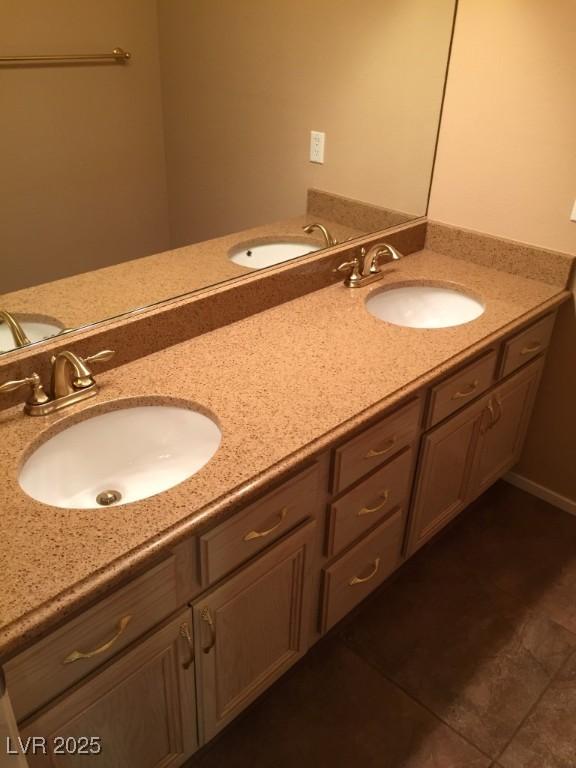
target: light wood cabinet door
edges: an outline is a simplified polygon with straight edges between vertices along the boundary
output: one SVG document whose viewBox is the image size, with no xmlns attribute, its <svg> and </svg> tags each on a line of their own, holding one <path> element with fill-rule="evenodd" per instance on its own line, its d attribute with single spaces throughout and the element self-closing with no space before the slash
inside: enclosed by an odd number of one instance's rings
<svg viewBox="0 0 576 768">
<path fill-rule="evenodd" d="M 424 436 L 422 443 L 422 450 L 417 475 L 417 486 L 410 521 L 407 554 L 411 555 L 466 506 L 469 480 L 481 417 L 487 402 L 484 397 Z"/>
<path fill-rule="evenodd" d="M 315 522 L 309 522 L 193 605 L 195 635 L 197 639 L 196 664 L 198 684 L 198 701 L 201 742 L 208 741 L 293 664 L 306 652 L 309 633 L 309 587 L 312 582 L 307 576 L 312 558 Z"/>
<path fill-rule="evenodd" d="M 528 366 L 498 387 L 490 397 L 487 404 L 487 411 L 482 421 L 477 447 L 474 459 L 469 495 L 471 499 L 481 494 L 515 464 L 519 459 L 530 418 L 543 366 L 543 357 Z"/>
<path fill-rule="evenodd" d="M 32 736 L 45 737 L 49 754 L 28 755 L 29 768 L 82 768 L 96 765 L 100 768 L 168 768 L 181 765 L 197 748 L 197 735 L 192 648 L 186 637 L 186 626 L 191 638 L 191 611 L 187 610 L 177 618 L 145 640 L 119 659 L 21 728 L 22 739 Z M 84 738 L 96 737 L 101 743 L 101 754 L 55 754 L 55 748 L 59 743 L 59 736 L 68 739 L 68 747 L 76 750 Z"/>
</svg>

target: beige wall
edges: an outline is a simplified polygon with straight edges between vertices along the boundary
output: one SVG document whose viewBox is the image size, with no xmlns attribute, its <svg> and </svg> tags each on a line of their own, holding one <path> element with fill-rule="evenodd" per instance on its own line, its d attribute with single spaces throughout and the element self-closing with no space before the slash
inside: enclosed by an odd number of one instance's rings
<svg viewBox="0 0 576 768">
<path fill-rule="evenodd" d="M 110 65 L 88 66 L 2 67 L 0 74 L 0 144 L 2 152 L 0 194 L 0 293 L 163 250 L 169 246 L 166 179 L 159 71 L 156 0 L 99 0 L 95 3 L 69 0 L 0 0 L 0 50 L 3 55 L 108 51 L 119 45 L 133 52 L 133 60 L 125 67 Z"/>
<path fill-rule="evenodd" d="M 576 224 L 568 221 L 576 191 L 576 54 L 576 3 L 572 0 L 556 0 L 546 3 L 536 0 L 460 0 L 429 212 L 431 219 L 576 254 Z M 573 304 L 561 314 L 519 473 L 576 501 L 576 324 Z"/>
<path fill-rule="evenodd" d="M 164 87 L 169 185 L 174 246 L 303 213 L 308 186 L 419 215 L 425 212 L 455 0 L 361 0 L 360 4 L 327 0 L 281 2 L 224 0 L 161 0 L 159 8 Z M 317 166 L 308 161 L 309 136 L 312 129 L 327 132 L 326 164 Z"/>
</svg>

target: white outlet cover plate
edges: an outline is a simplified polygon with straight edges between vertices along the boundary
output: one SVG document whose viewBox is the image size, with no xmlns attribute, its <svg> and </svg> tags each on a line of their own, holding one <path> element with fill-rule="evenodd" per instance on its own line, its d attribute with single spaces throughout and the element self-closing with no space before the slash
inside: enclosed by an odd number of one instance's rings
<svg viewBox="0 0 576 768">
<path fill-rule="evenodd" d="M 571 221 L 576 222 L 576 201 L 575 199 L 574 203 L 570 217 L 570 219 Z"/>
<path fill-rule="evenodd" d="M 310 161 L 315 163 L 324 164 L 325 144 L 326 134 L 323 132 L 315 131 L 311 131 L 310 138 Z"/>
</svg>

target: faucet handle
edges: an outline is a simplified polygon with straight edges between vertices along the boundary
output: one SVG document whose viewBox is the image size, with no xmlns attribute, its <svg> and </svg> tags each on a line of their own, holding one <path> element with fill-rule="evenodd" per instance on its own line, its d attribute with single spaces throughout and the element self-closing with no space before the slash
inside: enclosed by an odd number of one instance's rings
<svg viewBox="0 0 576 768">
<path fill-rule="evenodd" d="M 18 380 L 9 381 L 0 385 L 0 393 L 13 391 L 27 385 L 30 387 L 31 392 L 27 402 L 28 405 L 40 405 L 48 402 L 49 399 L 45 392 L 39 375 L 34 372 L 31 376 Z"/>
<path fill-rule="evenodd" d="M 95 362 L 102 362 L 110 360 L 116 353 L 115 351 L 111 350 L 103 350 L 99 352 L 85 358 L 81 358 L 85 364 Z"/>
</svg>

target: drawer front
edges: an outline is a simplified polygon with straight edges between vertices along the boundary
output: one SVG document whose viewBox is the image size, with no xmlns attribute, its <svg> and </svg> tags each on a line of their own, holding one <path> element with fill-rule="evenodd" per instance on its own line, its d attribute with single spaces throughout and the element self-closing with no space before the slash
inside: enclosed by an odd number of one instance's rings
<svg viewBox="0 0 576 768">
<path fill-rule="evenodd" d="M 500 373 L 500 377 L 505 377 L 547 349 L 552 333 L 556 315 L 552 314 L 543 318 L 505 343 Z"/>
<path fill-rule="evenodd" d="M 324 577 L 322 631 L 327 631 L 385 580 L 400 564 L 406 517 L 405 510 L 400 508 L 362 541 L 325 570 Z"/>
<path fill-rule="evenodd" d="M 433 426 L 461 408 L 489 389 L 494 380 L 497 356 L 495 349 L 459 371 L 432 388 L 431 392 L 428 422 L 428 426 Z"/>
<path fill-rule="evenodd" d="M 299 523 L 315 512 L 320 488 L 321 477 L 318 465 L 315 464 L 287 482 L 279 488 L 217 527 L 200 536 L 199 543 L 200 548 L 201 580 L 204 587 L 213 583 L 252 557 L 293 528 Z"/>
<path fill-rule="evenodd" d="M 407 509 L 411 485 L 413 461 L 413 450 L 408 448 L 355 488 L 330 505 L 327 555 L 331 556 L 341 551 L 365 532 L 387 516 L 400 505 Z"/>
<path fill-rule="evenodd" d="M 16 716 L 20 721 L 87 675 L 177 609 L 175 559 L 171 556 L 149 571 L 102 600 L 7 663 L 4 668 Z"/>
<path fill-rule="evenodd" d="M 383 419 L 379 423 L 363 432 L 335 450 L 335 455 L 332 492 L 338 493 L 389 459 L 400 450 L 408 446 L 417 436 L 419 429 L 422 403 L 419 397 Z"/>
</svg>

